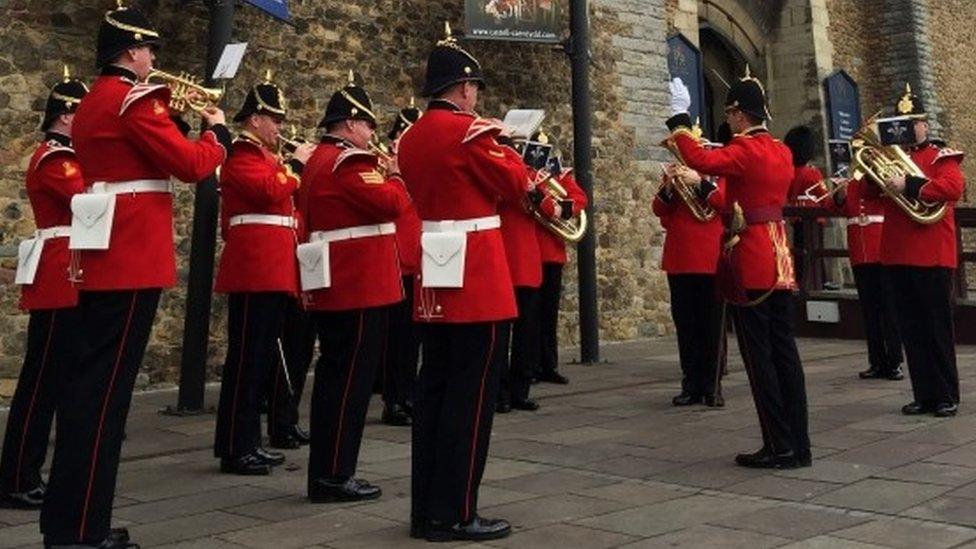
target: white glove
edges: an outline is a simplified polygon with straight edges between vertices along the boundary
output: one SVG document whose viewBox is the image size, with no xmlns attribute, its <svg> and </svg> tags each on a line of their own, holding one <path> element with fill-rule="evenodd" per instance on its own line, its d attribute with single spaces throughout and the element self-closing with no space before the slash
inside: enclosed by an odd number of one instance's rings
<svg viewBox="0 0 976 549">
<path fill-rule="evenodd" d="M 690 92 L 688 88 L 679 77 L 675 77 L 669 84 L 671 98 L 670 103 L 672 116 L 689 112 L 691 104 L 691 99 Z"/>
</svg>

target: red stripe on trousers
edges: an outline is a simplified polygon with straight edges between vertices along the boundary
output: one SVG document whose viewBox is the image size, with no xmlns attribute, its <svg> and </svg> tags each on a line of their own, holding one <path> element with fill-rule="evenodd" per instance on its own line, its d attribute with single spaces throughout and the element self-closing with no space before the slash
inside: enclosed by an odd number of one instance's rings
<svg viewBox="0 0 976 549">
<path fill-rule="evenodd" d="M 352 356 L 346 383 L 340 407 L 340 412 L 334 446 L 334 452 L 332 468 L 332 476 L 337 474 L 339 457 L 346 404 L 352 381 L 362 337 L 364 317 L 364 311 L 360 311 L 359 323 L 356 344 Z"/>
<path fill-rule="evenodd" d="M 118 351 L 115 363 L 108 387 L 103 400 L 99 423 L 92 455 L 88 484 L 85 497 L 78 538 L 79 542 L 83 542 L 85 538 L 87 517 L 94 481 L 98 452 L 100 448 L 102 431 L 110 398 L 116 382 L 135 307 L 139 291 L 133 291 L 133 295 Z"/>
<path fill-rule="evenodd" d="M 487 376 L 494 351 L 496 332 L 496 327 L 493 323 L 492 327 L 490 343 L 483 371 L 473 428 L 468 478 L 467 482 L 463 520 L 466 522 L 470 520 L 471 497 L 477 450 L 477 444 L 479 437 L 479 433 Z"/>
<path fill-rule="evenodd" d="M 248 319 L 249 305 L 249 295 L 245 295 L 244 316 L 241 334 L 241 348 L 237 371 L 237 378 L 235 383 L 235 387 L 230 419 L 230 427 L 228 445 L 229 458 L 234 456 L 234 435 L 236 428 L 236 411 L 239 398 L 239 393 L 242 375 L 242 371 L 246 344 L 246 332 Z"/>
<path fill-rule="evenodd" d="M 37 379 L 32 394 L 26 416 L 23 423 L 21 439 L 18 455 L 15 480 L 14 492 L 21 492 L 22 489 L 20 485 L 23 458 L 30 421 L 40 386 L 47 363 L 50 346 L 54 330 L 54 326 L 57 310 L 52 311 L 48 334 L 47 335 Z"/>
</svg>

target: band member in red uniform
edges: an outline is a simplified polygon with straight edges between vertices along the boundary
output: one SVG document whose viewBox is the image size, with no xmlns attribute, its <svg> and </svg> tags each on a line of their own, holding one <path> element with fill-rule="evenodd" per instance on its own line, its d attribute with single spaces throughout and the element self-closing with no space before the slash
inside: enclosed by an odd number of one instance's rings
<svg viewBox="0 0 976 549">
<path fill-rule="evenodd" d="M 807 126 L 796 126 L 788 131 L 783 141 L 791 151 L 793 159 L 794 173 L 788 196 L 788 204 L 797 207 L 817 207 L 828 192 L 822 172 L 811 163 L 815 150 L 813 133 Z M 802 219 L 791 218 L 794 250 L 807 250 Z M 797 257 L 794 264 L 797 283 L 801 284 L 805 275 L 805 263 L 804 258 Z M 815 238 L 822 242 L 826 219 L 820 218 L 817 224 Z M 824 271 L 821 265 L 820 272 Z"/>
<path fill-rule="evenodd" d="M 423 220 L 421 276 L 415 289 L 416 305 L 415 319 L 422 323 L 423 359 L 418 381 L 413 429 L 411 536 L 433 540 L 502 538 L 511 532 L 507 521 L 482 519 L 477 515 L 477 494 L 486 459 L 498 388 L 508 342 L 508 321 L 517 316 L 516 303 L 498 216 L 498 201 L 522 202 L 531 187 L 526 168 L 516 151 L 497 142 L 503 127 L 472 113 L 484 84 L 480 63 L 457 43 L 448 30 L 448 36 L 438 42 L 428 59 L 423 95 L 432 98 L 424 115 L 400 138 L 399 159 L 407 187 Z"/>
<path fill-rule="evenodd" d="M 926 176 L 895 176 L 887 182 L 888 188 L 909 198 L 929 202 L 944 202 L 948 207 L 943 219 L 931 224 L 917 223 L 891 200 L 886 198 L 884 210 L 885 222 L 881 244 L 881 261 L 889 275 L 914 394 L 914 401 L 904 406 L 901 411 L 907 415 L 931 413 L 939 417 L 955 416 L 960 398 L 955 349 L 952 302 L 952 279 L 958 260 L 954 211 L 955 203 L 962 198 L 966 182 L 960 167 L 964 153 L 949 148 L 941 141 L 929 140 L 929 126 L 922 101 L 906 86 L 906 92 L 899 100 L 895 110 L 896 114 L 914 119 L 915 146 L 906 147 L 909 156 Z"/>
<path fill-rule="evenodd" d="M 69 245 L 80 252 L 78 320 L 72 328 L 79 350 L 66 370 L 64 388 L 58 395 L 57 434 L 48 494 L 40 517 L 46 545 L 55 546 L 62 544 L 125 547 L 125 542 L 108 537 L 124 426 L 136 377 L 148 339 L 162 288 L 174 286 L 176 279 L 170 176 L 192 183 L 209 175 L 224 161 L 231 143 L 221 110 L 210 106 L 201 113 L 210 128 L 196 141 L 187 140 L 170 116 L 170 88 L 140 83 L 151 71 L 159 36 L 139 10 L 122 8 L 107 13 L 99 28 L 96 63 L 103 71 L 77 109 L 73 127 L 73 142 L 88 192 L 72 199 L 73 220 Z"/>
<path fill-rule="evenodd" d="M 674 141 L 688 166 L 700 172 L 726 178 L 726 201 L 730 206 L 717 281 L 727 301 L 732 303 L 739 343 L 754 397 L 764 441 L 763 447 L 755 453 L 738 455 L 735 462 L 743 467 L 766 468 L 789 468 L 809 465 L 811 461 L 804 375 L 794 339 L 791 291 L 795 285 L 782 212 L 794 171 L 791 154 L 785 145 L 771 137 L 763 122 L 768 116 L 762 84 L 748 74 L 733 84 L 726 98 L 726 119 L 735 136 L 727 146 L 717 150 L 706 150 L 690 131 L 691 121 L 687 111 L 690 105 L 690 94 L 679 78 L 671 82 L 673 117 L 667 121 Z"/>
<path fill-rule="evenodd" d="M 349 84 L 332 95 L 320 125 L 326 132 L 306 167 L 300 202 L 310 235 L 309 242 L 299 249 L 303 270 L 311 265 L 324 267 L 317 284 L 302 284 L 309 291 L 308 302 L 323 350 L 317 365 L 311 407 L 311 439 L 308 478 L 308 497 L 314 502 L 354 501 L 380 497 L 380 488 L 354 477 L 368 404 L 382 356 L 384 332 L 390 307 L 403 299 L 394 222 L 410 204 L 394 158 L 384 162 L 367 149 L 377 123 L 367 91 L 353 83 L 351 72 Z M 318 256 L 309 262 L 308 249 Z"/>
<path fill-rule="evenodd" d="M 707 178 L 684 166 L 676 165 L 668 168 L 662 185 L 653 202 L 653 212 L 659 217 L 666 232 L 662 260 L 662 269 L 667 273 L 671 299 L 671 312 L 677 335 L 682 376 L 682 391 L 672 399 L 673 406 L 685 406 L 702 403 L 710 407 L 725 406 L 720 383 L 719 348 L 722 307 L 716 296 L 715 278 L 723 231 L 721 218 L 717 213 L 724 209 L 725 183 L 721 178 Z M 699 219 L 677 193 L 673 185 L 686 185 L 697 200 L 696 208 L 710 207 L 716 214 L 710 219 Z"/>
<path fill-rule="evenodd" d="M 16 281 L 22 285 L 20 307 L 29 313 L 26 352 L 15 392 L 11 401 L 0 460 L 0 506 L 40 508 L 46 488 L 41 476 L 56 406 L 56 385 L 62 379 L 64 366 L 73 351 L 64 332 L 76 312 L 77 292 L 67 278 L 70 259 L 68 244 L 71 217 L 70 202 L 73 195 L 84 191 L 84 182 L 71 144 L 72 124 L 76 108 L 88 89 L 80 80 L 71 79 L 65 69 L 65 79 L 54 86 L 48 98 L 41 128 L 45 138 L 31 157 L 26 174 L 26 188 L 37 228 L 35 236 L 21 243 Z"/>
<path fill-rule="evenodd" d="M 382 420 L 386 425 L 409 426 L 412 420 L 413 393 L 419 357 L 420 341 L 419 327 L 413 320 L 414 296 L 413 291 L 414 279 L 419 274 L 421 221 L 412 201 L 401 216 L 395 221 L 398 253 L 405 299 L 390 309 L 385 349 L 382 362 L 381 377 L 384 406 Z M 392 151 L 396 153 L 400 136 L 423 114 L 411 98 L 410 105 L 400 111 L 388 135 Z"/>
<path fill-rule="evenodd" d="M 222 232 L 225 243 L 216 279 L 216 291 L 228 294 L 228 346 L 222 374 L 214 451 L 223 472 L 246 475 L 265 475 L 284 461 L 284 455 L 262 449 L 259 403 L 273 368 L 281 367 L 279 341 L 282 332 L 286 307 L 298 292 L 296 216 L 293 197 L 300 184 L 300 173 L 313 148 L 309 143 L 299 146 L 286 164 L 272 152 L 277 146 L 279 133 L 286 114 L 285 97 L 269 76 L 266 80 L 250 89 L 240 110 L 233 119 L 242 129 L 220 174 Z"/>
<path fill-rule="evenodd" d="M 569 384 L 569 379 L 558 371 L 559 360 L 558 353 L 558 321 L 561 296 L 563 268 L 567 261 L 566 244 L 562 238 L 537 223 L 536 230 L 542 262 L 542 285 L 540 289 L 540 339 L 539 362 L 536 376 L 539 381 L 560 384 Z M 563 168 L 556 155 L 550 165 L 551 173 L 556 180 L 567 192 L 567 199 L 560 209 L 564 218 L 571 218 L 579 215 L 588 205 L 588 198 L 573 177 L 571 168 Z"/>
<path fill-rule="evenodd" d="M 514 286 L 518 315 L 511 326 L 511 348 L 504 365 L 496 407 L 496 413 L 509 413 L 513 409 L 535 411 L 539 409 L 539 404 L 529 398 L 531 382 L 538 368 L 540 351 L 541 327 L 539 322 L 540 308 L 540 289 L 542 282 L 542 262 L 539 242 L 536 233 L 538 223 L 527 210 L 527 201 L 519 202 L 502 201 L 498 208 L 504 245 L 512 282 Z M 545 134 L 537 131 L 525 146 L 541 154 L 534 157 L 527 152 L 524 156 L 530 173 L 535 180 L 543 169 L 551 147 Z"/>
<path fill-rule="evenodd" d="M 871 181 L 853 180 L 846 184 L 846 188 L 835 193 L 830 206 L 847 217 L 847 243 L 849 259 L 854 276 L 867 340 L 869 368 L 859 373 L 861 379 L 880 378 L 899 381 L 905 377 L 900 366 L 903 360 L 901 340 L 897 326 L 897 319 L 890 281 L 881 264 L 881 242 L 885 218 L 883 200 L 874 189 L 870 189 Z"/>
</svg>

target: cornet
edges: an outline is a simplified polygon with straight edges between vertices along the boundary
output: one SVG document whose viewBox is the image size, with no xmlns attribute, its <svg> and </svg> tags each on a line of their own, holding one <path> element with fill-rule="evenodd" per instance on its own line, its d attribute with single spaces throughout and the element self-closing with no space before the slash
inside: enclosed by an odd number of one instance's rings
<svg viewBox="0 0 976 549">
<path fill-rule="evenodd" d="M 184 113 L 188 110 L 199 112 L 218 104 L 224 92 L 222 89 L 205 87 L 201 84 L 199 79 L 184 72 L 177 75 L 154 69 L 148 76 L 147 81 L 157 80 L 169 87 L 171 91 L 171 97 L 169 106 L 173 111 Z M 189 97 L 191 92 L 195 92 L 199 96 L 195 98 Z"/>
</svg>

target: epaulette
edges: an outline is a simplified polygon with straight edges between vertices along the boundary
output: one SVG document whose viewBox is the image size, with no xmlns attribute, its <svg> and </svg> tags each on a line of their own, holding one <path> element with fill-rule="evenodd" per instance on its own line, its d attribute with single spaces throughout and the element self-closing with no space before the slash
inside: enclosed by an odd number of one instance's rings
<svg viewBox="0 0 976 549">
<path fill-rule="evenodd" d="M 169 101 L 169 88 L 163 84 L 156 84 L 140 83 L 133 86 L 126 95 L 121 105 L 119 115 L 123 115 L 127 108 L 140 99 L 160 90 L 165 90 L 167 94 L 166 103 Z"/>
<path fill-rule="evenodd" d="M 53 140 L 47 141 L 48 149 L 39 156 L 34 164 L 35 168 L 41 164 L 43 160 L 52 155 L 60 153 L 67 153 L 73 156 L 75 155 L 75 150 L 71 147 L 65 146 Z"/>
<path fill-rule="evenodd" d="M 485 118 L 476 117 L 469 127 L 464 138 L 463 137 L 462 143 L 467 143 L 480 136 L 487 133 L 495 133 L 497 134 L 503 132 L 505 128 L 499 121 Z"/>
<path fill-rule="evenodd" d="M 367 150 L 352 147 L 345 149 L 345 150 L 337 156 L 333 168 L 333 174 L 337 171 L 341 164 L 347 160 L 354 157 L 361 157 L 376 158 L 375 154 Z"/>
<path fill-rule="evenodd" d="M 958 158 L 961 163 L 964 156 L 964 152 L 948 147 L 941 147 L 936 157 L 932 161 L 933 165 L 939 161 L 945 158 Z"/>
</svg>

